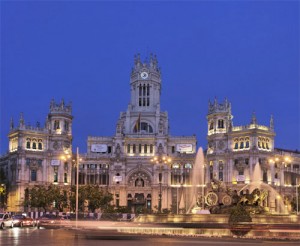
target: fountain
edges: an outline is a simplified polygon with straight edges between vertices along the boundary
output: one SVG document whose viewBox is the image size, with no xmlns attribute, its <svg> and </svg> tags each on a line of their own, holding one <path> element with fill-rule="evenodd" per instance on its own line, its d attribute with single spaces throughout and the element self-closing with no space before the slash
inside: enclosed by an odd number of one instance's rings
<svg viewBox="0 0 300 246">
<path fill-rule="evenodd" d="M 204 191 L 205 181 L 204 158 L 203 149 L 200 147 L 197 152 L 195 161 L 193 166 L 193 170 L 191 180 L 192 187 L 191 188 L 190 199 L 188 208 L 187 213 L 200 214 L 210 214 L 209 210 L 205 209 L 204 208 Z M 201 187 L 201 196 L 198 195 L 199 187 Z"/>
<path fill-rule="evenodd" d="M 260 193 L 264 192 L 268 192 L 268 193 L 265 198 L 269 197 L 268 198 L 268 200 L 272 202 L 271 203 L 275 204 L 275 208 L 276 212 L 281 213 L 286 213 L 285 208 L 283 201 L 283 200 L 278 192 L 268 184 L 267 184 L 262 181 L 261 168 L 259 163 L 257 163 L 254 168 L 252 179 L 252 181 L 248 184 L 243 187 L 239 192 L 239 194 L 243 193 L 246 189 L 247 190 L 251 192 L 251 194 L 255 194 L 256 192 Z M 242 197 L 240 202 L 243 202 L 243 197 Z M 262 200 L 259 202 L 261 203 L 264 201 Z M 258 204 L 261 205 L 263 204 Z"/>
</svg>

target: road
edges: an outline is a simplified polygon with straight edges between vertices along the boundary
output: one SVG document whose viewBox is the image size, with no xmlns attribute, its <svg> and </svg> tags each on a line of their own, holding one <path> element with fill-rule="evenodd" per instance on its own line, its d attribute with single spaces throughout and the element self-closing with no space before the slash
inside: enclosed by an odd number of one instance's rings
<svg viewBox="0 0 300 246">
<path fill-rule="evenodd" d="M 53 245 L 57 246 L 80 245 L 87 245 L 91 246 L 95 245 L 108 246 L 151 246 L 155 245 L 160 246 L 178 246 L 201 245 L 208 245 L 237 246 L 241 245 L 245 246 L 264 245 L 299 245 L 299 241 L 280 240 L 244 239 L 239 238 L 219 237 L 212 238 L 196 237 L 172 236 L 138 235 L 126 234 L 117 232 L 112 230 L 73 228 L 49 229 L 25 228 L 8 228 L 4 230 L 0 230 L 0 245 L 10 246 L 14 245 L 31 246 L 39 245 L 48 246 Z"/>
</svg>

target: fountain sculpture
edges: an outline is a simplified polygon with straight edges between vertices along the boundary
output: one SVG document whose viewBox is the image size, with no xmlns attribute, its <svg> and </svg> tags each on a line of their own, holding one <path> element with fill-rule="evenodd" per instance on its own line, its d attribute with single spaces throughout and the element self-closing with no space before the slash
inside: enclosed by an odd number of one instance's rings
<svg viewBox="0 0 300 246">
<path fill-rule="evenodd" d="M 192 186 L 191 188 L 190 199 L 188 208 L 187 213 L 200 214 L 210 214 L 209 210 L 205 209 L 204 208 L 204 195 L 205 179 L 204 158 L 203 149 L 200 147 L 197 152 L 195 161 L 193 166 L 191 182 Z M 200 188 L 201 190 L 201 196 L 200 193 Z"/>
</svg>

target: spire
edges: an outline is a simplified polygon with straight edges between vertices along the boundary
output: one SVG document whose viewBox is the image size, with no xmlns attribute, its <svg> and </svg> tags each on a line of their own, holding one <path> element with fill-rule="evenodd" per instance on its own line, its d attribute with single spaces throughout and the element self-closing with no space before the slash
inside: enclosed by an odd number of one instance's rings
<svg viewBox="0 0 300 246">
<path fill-rule="evenodd" d="M 11 117 L 10 124 L 10 130 L 14 129 L 14 124 L 13 117 Z"/>
<path fill-rule="evenodd" d="M 54 99 L 53 97 L 50 103 L 50 112 L 52 109 L 53 107 L 54 109 L 55 103 Z"/>
<path fill-rule="evenodd" d="M 256 115 L 254 110 L 252 114 L 251 124 L 257 124 Z"/>
<path fill-rule="evenodd" d="M 215 96 L 214 101 L 214 105 L 216 108 L 218 104 L 217 99 Z"/>
<path fill-rule="evenodd" d="M 61 104 L 60 105 L 62 109 L 63 109 L 65 105 L 64 100 L 63 98 L 61 101 Z"/>
<path fill-rule="evenodd" d="M 273 131 L 274 127 L 274 122 L 273 115 L 271 115 L 270 122 L 270 129 L 272 129 Z"/>
<path fill-rule="evenodd" d="M 141 63 L 140 56 L 139 52 L 138 54 L 134 55 L 134 59 L 135 67 L 139 67 Z"/>
<path fill-rule="evenodd" d="M 20 117 L 19 124 L 21 126 L 19 127 L 24 126 L 24 119 L 23 112 L 20 113 Z"/>
</svg>

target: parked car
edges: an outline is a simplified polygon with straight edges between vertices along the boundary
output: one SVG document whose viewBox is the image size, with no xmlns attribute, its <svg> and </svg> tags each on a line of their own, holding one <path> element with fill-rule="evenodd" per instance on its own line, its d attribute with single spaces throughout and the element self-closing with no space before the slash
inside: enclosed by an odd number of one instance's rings
<svg viewBox="0 0 300 246">
<path fill-rule="evenodd" d="M 43 227 L 44 228 L 59 228 L 69 224 L 71 220 L 63 218 L 62 216 L 58 216 L 51 214 L 45 214 L 37 219 L 37 227 L 39 228 Z"/>
<path fill-rule="evenodd" d="M 13 216 L 12 215 L 14 226 L 25 227 L 23 226 L 28 226 L 35 227 L 36 225 L 36 220 L 30 217 L 20 214 L 17 214 Z"/>
<path fill-rule="evenodd" d="M 14 226 L 13 220 L 11 216 L 9 215 L 11 214 L 5 213 L 0 213 L 0 229 L 4 229 L 5 227 L 9 227 L 13 228 Z"/>
</svg>

